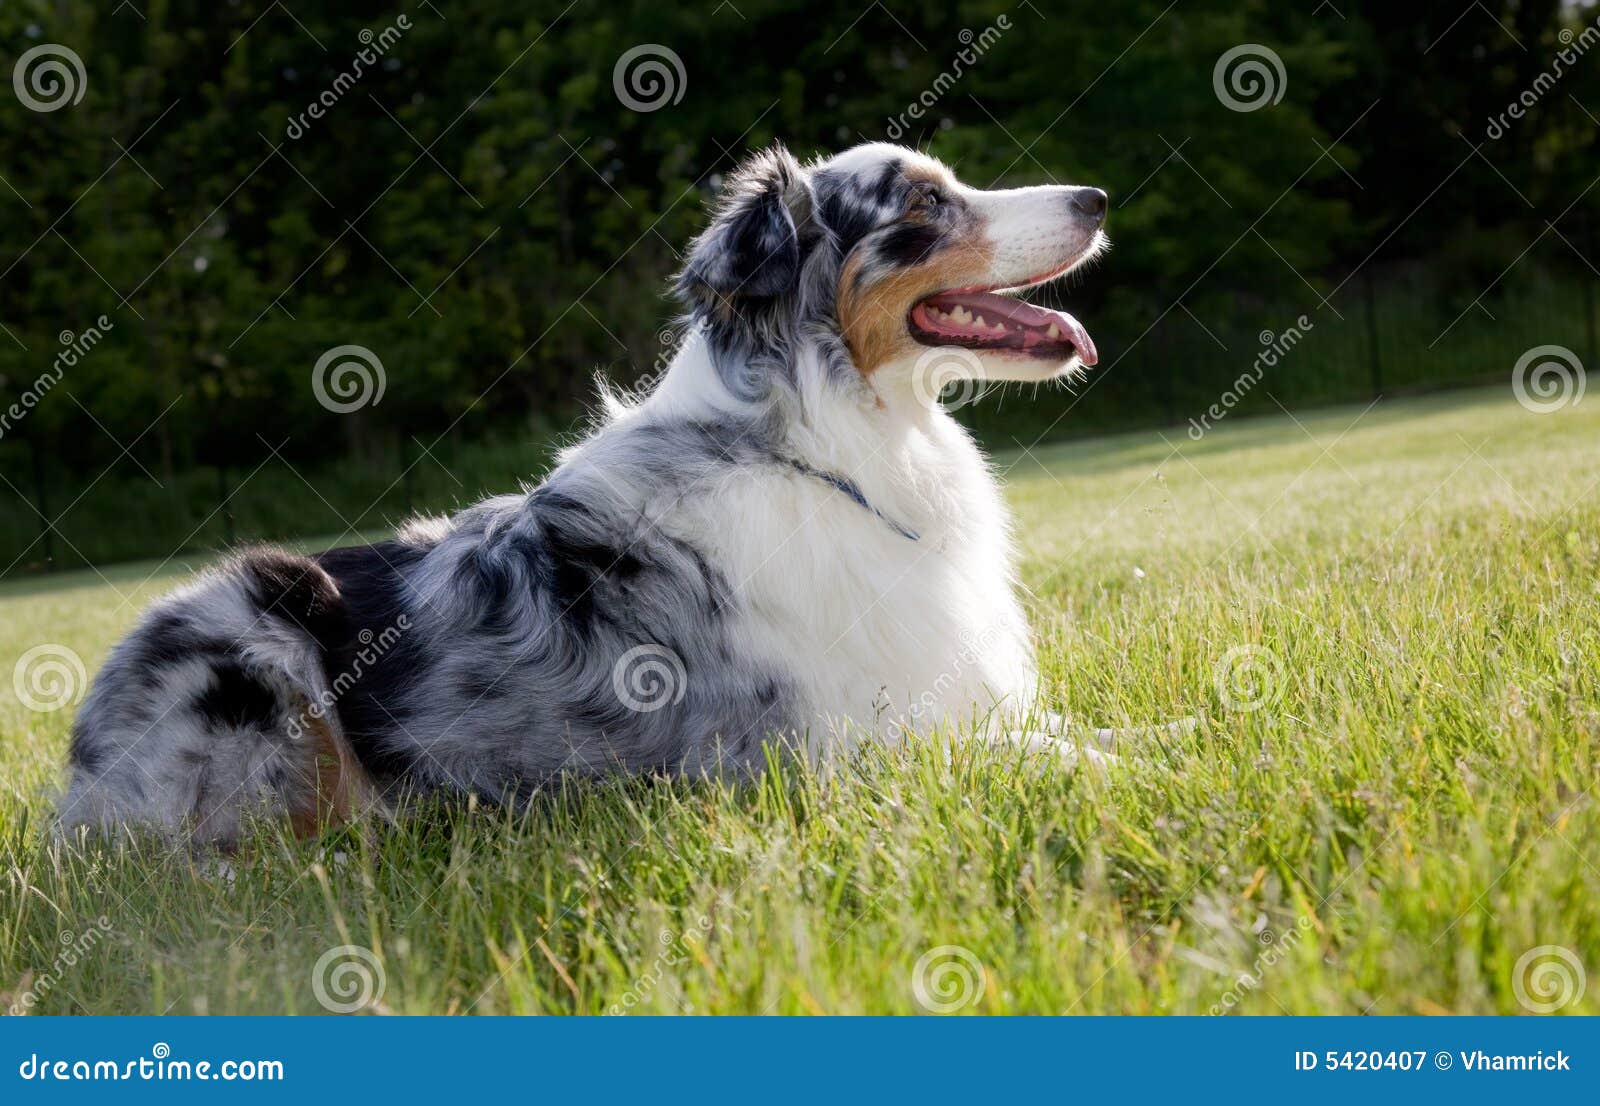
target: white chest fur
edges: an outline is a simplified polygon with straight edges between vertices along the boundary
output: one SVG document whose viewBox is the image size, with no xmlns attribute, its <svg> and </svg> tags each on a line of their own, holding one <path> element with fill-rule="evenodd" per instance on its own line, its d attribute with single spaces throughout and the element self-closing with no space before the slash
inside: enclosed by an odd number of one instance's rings
<svg viewBox="0 0 1600 1106">
<path fill-rule="evenodd" d="M 904 424 L 882 409 L 836 413 L 826 438 L 816 434 L 793 443 L 809 466 L 849 479 L 871 506 L 864 506 L 839 486 L 817 476 L 774 465 L 747 472 L 679 510 L 733 586 L 742 613 L 736 631 L 741 647 L 789 675 L 809 713 L 808 748 L 815 754 L 850 747 L 864 739 L 894 739 L 1028 707 L 1037 686 L 1031 644 L 1016 594 L 1009 521 L 999 489 L 982 455 L 963 430 L 941 410 Z"/>
</svg>

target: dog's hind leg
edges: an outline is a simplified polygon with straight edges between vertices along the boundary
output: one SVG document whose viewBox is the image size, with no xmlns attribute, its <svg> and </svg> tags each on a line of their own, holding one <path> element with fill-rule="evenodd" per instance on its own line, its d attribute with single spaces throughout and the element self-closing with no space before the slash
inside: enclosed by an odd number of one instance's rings
<svg viewBox="0 0 1600 1106">
<path fill-rule="evenodd" d="M 258 551 L 238 557 L 157 604 L 108 659 L 75 722 L 71 752 L 72 782 L 59 812 L 64 829 L 86 826 L 103 833 L 138 824 L 198 846 L 233 849 L 252 815 L 286 819 L 305 834 L 348 816 L 356 801 L 354 765 L 339 736 L 318 642 L 342 618 L 339 594 L 331 578 L 312 560 L 280 552 Z"/>
</svg>

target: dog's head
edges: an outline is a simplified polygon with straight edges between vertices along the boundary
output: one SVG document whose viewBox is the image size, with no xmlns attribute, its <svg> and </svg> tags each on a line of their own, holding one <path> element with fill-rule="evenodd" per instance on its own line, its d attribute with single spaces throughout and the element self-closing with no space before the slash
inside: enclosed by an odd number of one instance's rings
<svg viewBox="0 0 1600 1106">
<path fill-rule="evenodd" d="M 856 373 L 889 387 L 905 381 L 938 347 L 967 351 L 939 361 L 941 374 L 1016 381 L 1043 381 L 1097 361 L 1095 346 L 1080 322 L 1066 313 L 1030 304 L 1015 295 L 1066 273 L 1104 248 L 1105 193 L 1095 188 L 1057 186 L 985 191 L 962 185 L 942 163 L 910 149 L 874 142 L 806 167 L 778 148 L 751 159 L 734 175 L 709 228 L 693 243 L 678 289 L 722 344 L 747 358 L 773 343 L 787 345 L 818 325 L 832 333 Z"/>
</svg>

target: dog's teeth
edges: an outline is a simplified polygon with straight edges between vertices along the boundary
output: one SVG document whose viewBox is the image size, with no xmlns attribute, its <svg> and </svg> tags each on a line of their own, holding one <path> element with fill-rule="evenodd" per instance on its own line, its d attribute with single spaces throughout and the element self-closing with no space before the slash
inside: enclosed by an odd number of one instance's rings
<svg viewBox="0 0 1600 1106">
<path fill-rule="evenodd" d="M 982 328 L 987 325 L 984 319 L 981 315 L 975 315 L 972 321 L 972 325 L 977 328 Z"/>
<path fill-rule="evenodd" d="M 958 306 L 949 313 L 949 317 L 956 322 L 965 324 L 971 321 L 972 315 L 963 307 Z"/>
<path fill-rule="evenodd" d="M 1049 327 L 1046 333 L 1049 338 L 1059 340 L 1062 336 L 1056 324 L 1052 323 Z"/>
</svg>

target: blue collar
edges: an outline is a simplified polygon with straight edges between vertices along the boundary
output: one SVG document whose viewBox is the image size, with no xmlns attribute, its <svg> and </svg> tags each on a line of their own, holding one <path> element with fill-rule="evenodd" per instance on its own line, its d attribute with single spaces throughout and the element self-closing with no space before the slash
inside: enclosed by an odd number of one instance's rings
<svg viewBox="0 0 1600 1106">
<path fill-rule="evenodd" d="M 815 468 L 801 461 L 790 458 L 781 458 L 785 463 L 796 471 L 823 482 L 843 494 L 864 509 L 870 512 L 901 536 L 912 541 L 920 541 L 919 535 L 881 512 L 871 504 L 855 482 L 844 476 Z"/>
</svg>

